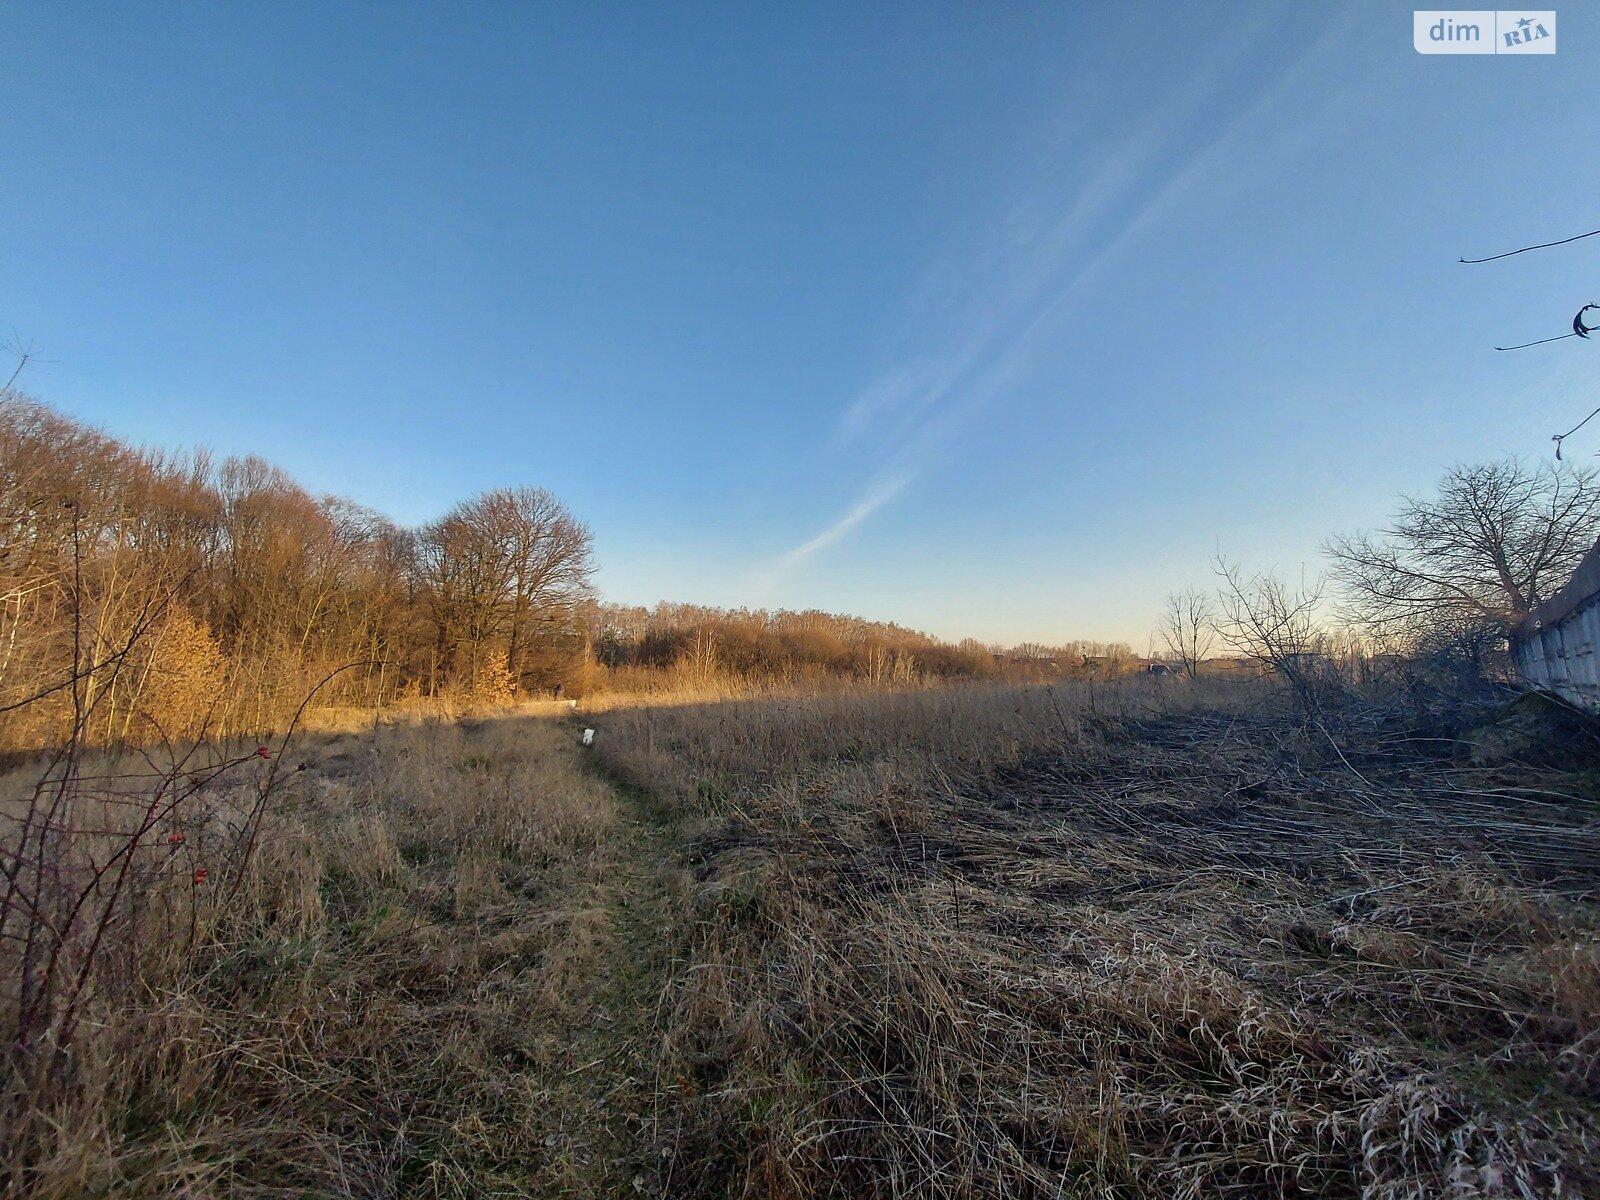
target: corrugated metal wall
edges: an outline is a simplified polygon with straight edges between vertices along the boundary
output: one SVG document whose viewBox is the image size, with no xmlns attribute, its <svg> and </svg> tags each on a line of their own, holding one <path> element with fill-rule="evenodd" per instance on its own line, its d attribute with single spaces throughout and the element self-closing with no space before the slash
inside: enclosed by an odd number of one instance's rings
<svg viewBox="0 0 1600 1200">
<path fill-rule="evenodd" d="M 1600 711 L 1600 657 L 1596 654 L 1600 641 L 1600 596 L 1596 596 L 1589 605 L 1517 642 L 1514 653 L 1518 678 L 1530 686 L 1555 693 L 1592 711 Z"/>
<path fill-rule="evenodd" d="M 1513 658 L 1520 683 L 1554 693 L 1589 710 L 1600 711 L 1600 617 L 1600 543 L 1596 544 L 1574 573 L 1572 580 L 1545 604 L 1539 606 L 1517 630 L 1512 640 Z"/>
</svg>

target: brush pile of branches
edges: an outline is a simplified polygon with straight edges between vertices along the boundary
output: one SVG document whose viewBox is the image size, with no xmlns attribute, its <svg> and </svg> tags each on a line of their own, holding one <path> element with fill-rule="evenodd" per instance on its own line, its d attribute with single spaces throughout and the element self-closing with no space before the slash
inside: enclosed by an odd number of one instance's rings
<svg viewBox="0 0 1600 1200">
<path fill-rule="evenodd" d="M 704 836 L 663 1068 L 666 1184 L 670 1193 L 804 1197 L 1343 1196 L 1373 1198 L 1600 1195 L 1600 813 L 1592 777 L 1519 765 L 1475 766 L 1451 728 L 1415 717 L 1414 699 L 1324 709 L 1315 722 L 1280 708 L 1113 721 L 1073 718 L 1073 743 L 981 777 L 901 772 L 884 763 L 794 762 L 791 777 L 707 775 L 738 813 Z"/>
</svg>

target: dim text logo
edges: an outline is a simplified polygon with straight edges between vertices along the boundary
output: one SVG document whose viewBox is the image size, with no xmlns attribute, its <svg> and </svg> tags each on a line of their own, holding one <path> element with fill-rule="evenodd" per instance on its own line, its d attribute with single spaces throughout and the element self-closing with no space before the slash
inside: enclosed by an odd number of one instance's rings
<svg viewBox="0 0 1600 1200">
<path fill-rule="evenodd" d="M 1417 52 L 1425 54 L 1554 54 L 1556 50 L 1556 11 L 1550 10 L 1415 10 L 1414 15 L 1414 45 Z"/>
</svg>

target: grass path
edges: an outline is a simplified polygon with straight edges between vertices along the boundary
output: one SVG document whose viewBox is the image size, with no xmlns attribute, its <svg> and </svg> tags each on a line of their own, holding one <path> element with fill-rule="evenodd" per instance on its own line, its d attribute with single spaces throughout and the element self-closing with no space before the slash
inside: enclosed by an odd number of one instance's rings
<svg viewBox="0 0 1600 1200">
<path fill-rule="evenodd" d="M 582 895 L 551 897 L 556 906 L 569 906 L 590 928 L 593 938 L 559 1018 L 541 1033 L 550 1053 L 541 1063 L 541 1087 L 548 1092 L 548 1124 L 543 1141 L 550 1153 L 539 1175 L 562 1196 L 603 1197 L 655 1195 L 662 1170 L 653 1123 L 660 1010 L 670 967 L 677 851 L 683 834 L 672 815 L 641 789 L 609 784 L 616 796 L 618 821 Z M 591 762 L 579 760 L 576 770 L 597 771 Z"/>
</svg>

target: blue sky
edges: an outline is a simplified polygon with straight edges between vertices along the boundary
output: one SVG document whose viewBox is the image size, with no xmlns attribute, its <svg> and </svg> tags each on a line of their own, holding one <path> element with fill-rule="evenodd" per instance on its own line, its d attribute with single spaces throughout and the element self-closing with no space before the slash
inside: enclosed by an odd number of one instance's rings
<svg viewBox="0 0 1600 1200">
<path fill-rule="evenodd" d="M 264 454 L 315 490 L 342 493 L 414 523 L 485 487 L 546 485 L 591 525 L 608 598 L 826 608 L 993 640 L 1123 638 L 1143 649 L 1165 591 L 1209 581 L 1212 554 L 1314 573 L 1326 534 L 1379 523 L 1398 492 L 1424 488 L 1452 461 L 1549 453 L 1549 438 L 1595 407 L 1596 347 L 1575 340 L 1509 355 L 1490 347 L 1563 331 L 1580 303 L 1600 298 L 1600 240 L 1471 268 L 1455 259 L 1597 228 L 1600 7 L 1560 8 L 1556 56 L 1419 56 L 1401 5 L 782 4 L 105 4 L 1 0 L 0 322 L 48 359 L 24 380 L 39 398 L 136 441 Z"/>
</svg>

